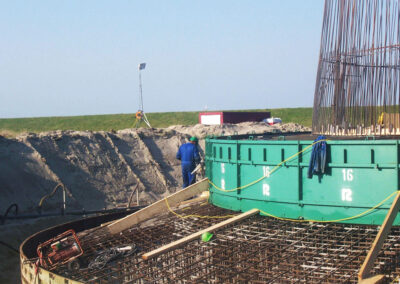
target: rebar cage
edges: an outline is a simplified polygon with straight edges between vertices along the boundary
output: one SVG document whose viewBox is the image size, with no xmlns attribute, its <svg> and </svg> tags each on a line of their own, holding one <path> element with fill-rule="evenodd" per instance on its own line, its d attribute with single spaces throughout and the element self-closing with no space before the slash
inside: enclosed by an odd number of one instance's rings
<svg viewBox="0 0 400 284">
<path fill-rule="evenodd" d="M 400 31 L 399 27 L 400 17 L 399 0 L 326 0 L 325 3 L 320 52 L 314 99 L 313 122 L 313 132 L 335 135 L 395 135 L 400 133 L 400 91 L 399 87 L 400 49 Z"/>
<path fill-rule="evenodd" d="M 45 270 L 41 268 L 37 277 L 40 283 L 90 283 L 94 284 L 113 283 L 272 283 L 358 283 L 357 273 L 378 232 L 378 226 L 364 225 L 284 221 L 258 215 L 245 219 L 216 231 L 210 241 L 204 242 L 199 238 L 149 260 L 142 260 L 142 254 L 220 222 L 222 219 L 192 218 L 180 218 L 170 212 L 165 213 L 112 236 L 105 227 L 95 227 L 78 233 L 85 254 L 80 258 L 80 269 L 73 269 L 67 264 L 60 265 L 48 273 L 49 281 L 46 281 Z M 391 231 L 371 271 L 372 275 L 383 274 L 387 283 L 398 280 L 400 275 L 400 227 L 395 226 Z M 208 204 L 194 203 L 187 207 L 174 210 L 181 215 L 195 215 L 224 216 L 235 212 Z M 122 256 L 100 266 L 90 265 L 99 253 L 118 247 L 124 247 L 128 244 L 138 248 L 131 254 Z M 25 277 L 23 283 L 33 283 L 35 278 L 35 265 L 23 258 L 21 272 Z"/>
</svg>

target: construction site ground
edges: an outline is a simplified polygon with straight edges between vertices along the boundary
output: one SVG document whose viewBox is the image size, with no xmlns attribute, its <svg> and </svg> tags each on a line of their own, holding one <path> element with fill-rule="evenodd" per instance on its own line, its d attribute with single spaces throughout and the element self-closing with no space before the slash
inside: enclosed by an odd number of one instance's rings
<svg viewBox="0 0 400 284">
<path fill-rule="evenodd" d="M 275 132 L 309 131 L 311 129 L 295 124 L 287 124 L 275 126 L 269 126 L 263 123 L 248 122 L 235 125 L 209 126 L 202 125 L 188 126 L 174 126 L 163 129 L 128 129 L 112 132 L 70 131 L 55 131 L 36 134 L 30 133 L 24 134 L 12 139 L 0 136 L 0 182 L 1 186 L 0 215 L 13 203 L 18 204 L 19 214 L 37 214 L 38 205 L 41 198 L 51 192 L 58 183 L 64 184 L 67 191 L 66 210 L 95 210 L 125 206 L 133 190 L 138 187 L 140 204 L 149 204 L 174 192 L 181 187 L 181 174 L 180 163 L 175 157 L 178 147 L 193 134 L 201 138 L 199 145 L 204 156 L 204 138 L 208 135 L 226 135 Z M 17 221 L 8 220 L 0 228 L 0 240 L 8 243 L 17 248 L 24 239 L 35 232 L 50 226 L 72 220 L 65 217 L 58 217 L 33 220 Z M 19 279 L 18 255 L 6 247 L 0 245 L 0 256 L 4 256 L 7 261 L 0 261 L 1 283 L 5 279 Z M 62 192 L 60 191 L 43 203 L 42 212 L 59 212 L 62 205 Z"/>
<path fill-rule="evenodd" d="M 182 216 L 167 212 L 112 236 L 106 227 L 92 229 L 79 234 L 83 249 L 85 253 L 81 258 L 81 269 L 73 271 L 66 264 L 57 268 L 56 273 L 84 283 L 358 283 L 357 274 L 378 231 L 378 226 L 355 225 L 331 223 L 289 222 L 258 215 L 258 214 L 218 230 L 209 242 L 203 242 L 200 238 L 175 248 L 154 258 L 146 260 L 141 259 L 143 254 L 215 224 L 238 213 L 216 207 L 204 202 L 188 205 L 178 209 L 170 209 Z M 386 241 L 371 274 L 386 274 L 385 282 L 391 282 L 400 275 L 399 259 L 400 255 L 400 228 L 394 227 Z M 112 248 L 120 248 L 129 246 L 137 248 L 130 255 L 118 257 L 110 262 L 101 262 L 97 256 Z"/>
</svg>

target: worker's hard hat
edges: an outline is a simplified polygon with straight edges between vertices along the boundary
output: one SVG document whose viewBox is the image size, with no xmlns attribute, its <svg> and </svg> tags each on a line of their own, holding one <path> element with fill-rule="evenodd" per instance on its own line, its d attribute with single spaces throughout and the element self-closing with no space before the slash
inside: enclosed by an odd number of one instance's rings
<svg viewBox="0 0 400 284">
<path fill-rule="evenodd" d="M 198 138 L 194 136 L 192 136 L 189 140 L 193 142 L 198 142 Z"/>
</svg>

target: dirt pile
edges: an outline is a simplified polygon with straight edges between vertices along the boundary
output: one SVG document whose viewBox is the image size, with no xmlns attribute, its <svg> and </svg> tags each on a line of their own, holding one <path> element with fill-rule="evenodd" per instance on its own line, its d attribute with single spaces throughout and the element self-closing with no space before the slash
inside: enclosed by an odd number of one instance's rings
<svg viewBox="0 0 400 284">
<path fill-rule="evenodd" d="M 0 138 L 0 190 L 1 194 L 0 203 L 0 213 L 4 212 L 11 203 L 18 203 L 21 212 L 30 212 L 35 211 L 41 198 L 51 192 L 56 185 L 60 183 L 64 184 L 67 190 L 67 210 L 91 210 L 116 207 L 126 204 L 133 189 L 137 186 L 141 202 L 148 203 L 153 202 L 177 190 L 181 185 L 180 162 L 176 160 L 175 155 L 180 145 L 186 142 L 189 136 L 195 135 L 202 139 L 209 135 L 226 135 L 280 131 L 284 132 L 301 131 L 306 131 L 310 129 L 294 124 L 287 124 L 280 126 L 269 126 L 262 123 L 244 123 L 235 125 L 209 126 L 202 125 L 188 126 L 174 126 L 164 129 L 127 129 L 116 132 L 62 131 L 56 131 L 37 134 L 27 134 L 19 136 L 15 139 Z M 43 211 L 56 210 L 61 207 L 62 191 L 55 194 L 51 199 L 47 200 L 43 206 Z M 200 140 L 201 151 L 204 157 L 204 140 Z"/>
<path fill-rule="evenodd" d="M 284 125 L 279 124 L 271 126 L 264 123 L 256 122 L 246 122 L 242 123 L 236 124 L 212 125 L 206 125 L 198 124 L 194 126 L 185 126 L 179 125 L 171 126 L 167 129 L 173 130 L 185 134 L 194 135 L 202 139 L 206 138 L 206 136 L 212 136 L 210 135 L 219 136 L 223 135 L 225 136 L 239 134 L 266 133 L 277 131 L 280 132 L 294 132 L 311 131 L 311 129 L 298 124 L 293 123 L 283 124 Z"/>
</svg>

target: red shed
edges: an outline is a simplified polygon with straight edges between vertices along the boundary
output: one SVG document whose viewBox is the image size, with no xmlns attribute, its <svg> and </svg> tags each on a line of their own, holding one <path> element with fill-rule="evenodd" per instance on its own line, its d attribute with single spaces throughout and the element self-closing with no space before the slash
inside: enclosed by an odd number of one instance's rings
<svg viewBox="0 0 400 284">
<path fill-rule="evenodd" d="M 251 121 L 259 122 L 265 119 L 270 117 L 270 112 L 203 112 L 199 114 L 199 123 L 201 124 L 214 125 L 218 125 L 226 123 L 233 123 L 231 124 Z"/>
</svg>

